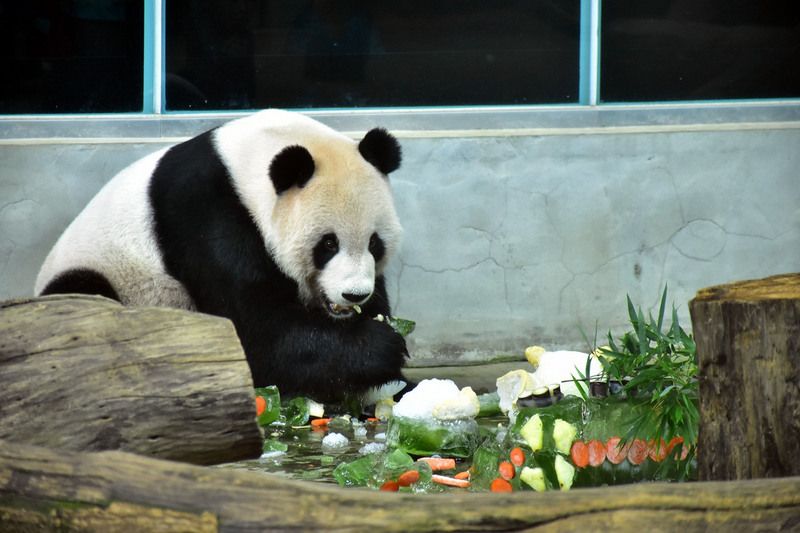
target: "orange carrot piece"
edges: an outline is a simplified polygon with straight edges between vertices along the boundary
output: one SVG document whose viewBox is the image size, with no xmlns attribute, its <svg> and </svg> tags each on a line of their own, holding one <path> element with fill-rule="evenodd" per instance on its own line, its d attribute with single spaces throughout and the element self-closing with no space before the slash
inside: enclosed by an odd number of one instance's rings
<svg viewBox="0 0 800 533">
<path fill-rule="evenodd" d="M 574 441 L 571 447 L 570 454 L 574 466 L 581 468 L 588 466 L 589 462 L 589 451 L 587 445 L 581 441 Z"/>
<path fill-rule="evenodd" d="M 456 465 L 455 459 L 451 458 L 423 457 L 417 460 L 427 463 L 430 467 L 432 471 L 437 471 L 454 469 Z"/>
<path fill-rule="evenodd" d="M 523 465 L 525 461 L 525 453 L 520 447 L 516 447 L 511 450 L 509 455 L 511 463 L 515 466 L 519 467 Z"/>
<path fill-rule="evenodd" d="M 384 491 L 393 491 L 395 492 L 399 490 L 399 485 L 397 481 L 391 480 L 387 480 L 389 481 L 384 482 L 380 488 L 379 490 Z"/>
<path fill-rule="evenodd" d="M 465 470 L 455 474 L 453 477 L 456 479 L 464 479 L 469 480 L 471 475 L 470 471 L 469 470 Z"/>
<path fill-rule="evenodd" d="M 648 447 L 646 442 L 641 439 L 634 439 L 631 444 L 630 448 L 627 455 L 628 461 L 633 465 L 638 465 L 643 463 L 648 458 Z"/>
<path fill-rule="evenodd" d="M 491 492 L 512 492 L 513 488 L 511 484 L 506 480 L 502 478 L 495 478 L 492 482 L 490 486 Z"/>
<path fill-rule="evenodd" d="M 607 453 L 606 450 L 606 445 L 598 440 L 592 440 L 587 443 L 588 455 L 588 462 L 590 466 L 596 467 L 602 465 L 606 458 Z"/>
<path fill-rule="evenodd" d="M 255 399 L 256 411 L 256 415 L 259 416 L 264 413 L 266 409 L 267 403 L 266 405 L 266 400 L 261 396 L 256 396 Z"/>
<path fill-rule="evenodd" d="M 512 479 L 515 475 L 515 469 L 512 463 L 508 461 L 502 461 L 498 466 L 498 472 L 503 479 L 508 480 Z"/>
<path fill-rule="evenodd" d="M 620 446 L 621 437 L 610 437 L 606 444 L 606 452 L 608 460 L 613 464 L 617 465 L 623 462 L 627 458 L 627 454 L 630 447 L 630 443 L 628 443 L 624 446 Z"/>
<path fill-rule="evenodd" d="M 329 418 L 319 418 L 315 419 L 312 419 L 310 422 L 311 426 L 317 428 L 321 427 L 326 426 L 328 425 L 331 419 Z"/>
<path fill-rule="evenodd" d="M 399 476 L 397 480 L 400 487 L 405 487 L 417 482 L 420 478 L 420 473 L 416 470 L 408 470 Z"/>
<path fill-rule="evenodd" d="M 683 444 L 684 440 L 683 437 L 679 436 L 674 436 L 667 445 L 667 455 L 672 457 L 674 448 L 679 444 Z"/>
<path fill-rule="evenodd" d="M 651 460 L 655 462 L 660 462 L 666 459 L 668 453 L 667 450 L 667 445 L 663 439 L 656 441 L 655 439 L 651 439 L 648 443 L 648 455 Z"/>
<path fill-rule="evenodd" d="M 433 482 L 447 486 L 462 488 L 466 488 L 470 486 L 470 480 L 460 479 L 442 475 L 434 474 L 430 477 Z"/>
<path fill-rule="evenodd" d="M 366 422 L 371 423 L 377 423 L 381 420 L 378 418 L 374 417 L 370 417 L 366 419 Z"/>
</svg>

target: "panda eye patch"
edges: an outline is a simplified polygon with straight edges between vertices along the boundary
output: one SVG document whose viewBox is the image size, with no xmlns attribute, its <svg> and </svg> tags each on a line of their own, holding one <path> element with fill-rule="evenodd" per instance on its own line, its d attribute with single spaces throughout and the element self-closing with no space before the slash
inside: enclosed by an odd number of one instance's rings
<svg viewBox="0 0 800 533">
<path fill-rule="evenodd" d="M 335 235 L 329 234 L 331 235 L 326 235 L 323 239 L 322 243 L 324 247 L 327 251 L 335 252 L 338 251 L 338 241 Z"/>
<path fill-rule="evenodd" d="M 385 246 L 383 241 L 377 233 L 373 233 L 370 238 L 368 248 L 369 252 L 374 256 L 375 261 L 380 261 L 385 253 Z"/>
<path fill-rule="evenodd" d="M 339 242 L 337 236 L 331 232 L 327 234 L 323 235 L 313 249 L 313 258 L 315 267 L 320 270 L 339 252 Z"/>
</svg>

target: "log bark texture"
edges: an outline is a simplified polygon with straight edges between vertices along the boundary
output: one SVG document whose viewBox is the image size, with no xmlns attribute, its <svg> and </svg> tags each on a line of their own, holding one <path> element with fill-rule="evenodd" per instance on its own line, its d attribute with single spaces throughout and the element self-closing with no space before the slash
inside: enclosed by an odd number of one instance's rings
<svg viewBox="0 0 800 533">
<path fill-rule="evenodd" d="M 292 480 L 269 474 L 221 468 L 208 468 L 148 458 L 124 452 L 60 452 L 50 449 L 0 441 L 0 531 L 19 531 L 37 529 L 68 531 L 159 531 L 224 532 L 297 530 L 320 531 L 613 531 L 617 532 L 664 531 L 800 531 L 800 477 L 732 482 L 656 483 L 544 493 L 480 494 L 464 492 L 439 495 L 420 495 L 340 488 L 329 484 Z"/>
<path fill-rule="evenodd" d="M 221 318 L 168 308 L 130 308 L 100 297 L 69 295 L 0 302 L 0 438 L 68 450 L 125 450 L 149 456 L 201 464 L 213 464 L 258 456 L 261 451 L 261 432 L 255 420 L 254 392 L 248 364 L 231 322 Z"/>
<path fill-rule="evenodd" d="M 698 442 L 698 474 L 701 480 L 719 480 L 800 475 L 800 461 L 797 454 L 800 449 L 800 274 L 790 274 L 717 286 L 701 290 L 689 304 L 699 363 L 700 426 Z"/>
</svg>

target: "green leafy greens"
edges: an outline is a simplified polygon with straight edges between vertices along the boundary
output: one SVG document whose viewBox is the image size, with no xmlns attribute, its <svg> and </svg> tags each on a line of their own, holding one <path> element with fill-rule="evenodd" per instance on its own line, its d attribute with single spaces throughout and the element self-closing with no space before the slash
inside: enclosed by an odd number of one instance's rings
<svg viewBox="0 0 800 533">
<path fill-rule="evenodd" d="M 630 400 L 648 408 L 640 410 L 632 422 L 630 429 L 624 440 L 647 436 L 668 442 L 675 436 L 683 437 L 685 443 L 693 447 L 696 442 L 699 420 L 696 346 L 692 336 L 686 333 L 680 325 L 676 309 L 673 304 L 671 327 L 664 329 L 667 289 L 665 285 L 656 319 L 650 314 L 646 317 L 640 308 L 636 310 L 629 296 L 627 300 L 628 310 L 632 331 L 626 332 L 616 343 L 610 331 L 608 335 L 608 347 L 600 347 L 601 359 L 609 385 L 615 382 L 623 385 L 623 390 Z"/>
</svg>

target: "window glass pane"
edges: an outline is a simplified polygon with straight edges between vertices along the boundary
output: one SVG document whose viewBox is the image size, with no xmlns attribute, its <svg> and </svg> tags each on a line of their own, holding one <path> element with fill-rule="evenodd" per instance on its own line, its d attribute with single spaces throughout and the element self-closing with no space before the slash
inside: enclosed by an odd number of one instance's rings
<svg viewBox="0 0 800 533">
<path fill-rule="evenodd" d="M 577 102 L 579 69 L 579 0 L 404 0 L 392 2 L 361 0 L 296 0 L 290 1 L 166 0 L 166 102 L 169 110 L 281 107 L 292 108 L 427 105 L 512 104 Z"/>
<path fill-rule="evenodd" d="M 602 2 L 601 95 L 602 101 L 648 101 L 750 98 L 800 97 L 800 2 L 792 0 L 606 0 Z"/>
<path fill-rule="evenodd" d="M 0 1 L 0 53 L 3 65 L 3 81 L 0 85 L 0 113 L 70 113 L 142 111 L 143 94 L 143 1 L 114 0 L 30 1 Z"/>
</svg>

